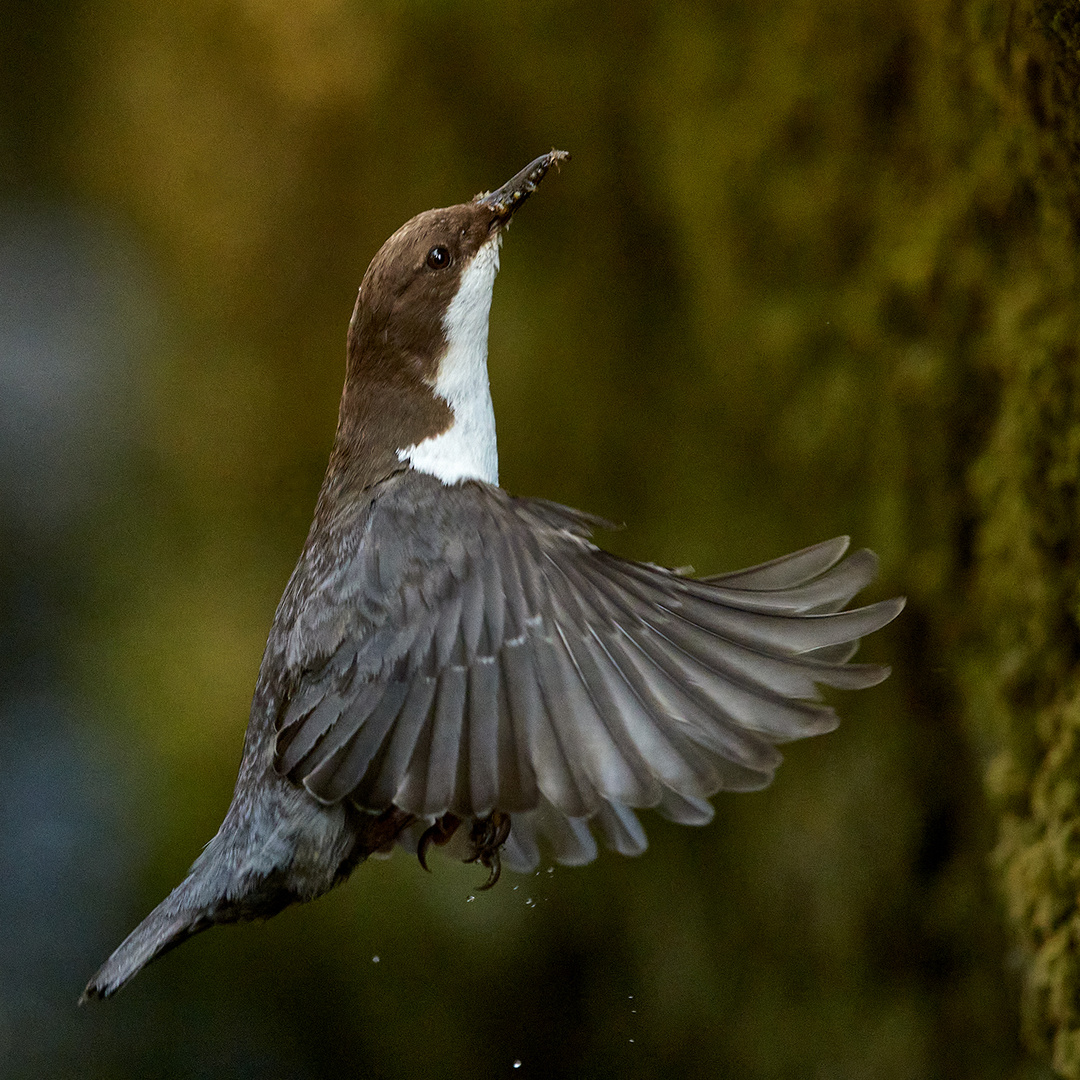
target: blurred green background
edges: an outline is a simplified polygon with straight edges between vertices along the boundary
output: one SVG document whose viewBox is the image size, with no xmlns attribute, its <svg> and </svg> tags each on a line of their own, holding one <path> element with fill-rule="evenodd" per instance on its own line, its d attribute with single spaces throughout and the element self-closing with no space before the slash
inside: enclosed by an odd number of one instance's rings
<svg viewBox="0 0 1080 1080">
<path fill-rule="evenodd" d="M 1064 104 L 1077 57 L 1070 4 L 846 0 L 620 1 L 189 0 L 182 4 L 5 0 L 0 9 L 0 785 L 0 1077 L 618 1077 L 1035 1080 L 1051 1073 L 1020 1048 L 1022 990 L 1029 1043 L 1070 1062 L 1055 1034 L 1077 1027 L 1070 939 L 1057 943 L 1062 982 L 1030 975 L 1041 946 L 1021 865 L 1044 829 L 1030 809 L 1031 778 L 1059 729 L 1028 723 L 1075 667 L 1075 408 L 1075 121 Z M 362 866 L 345 888 L 265 924 L 209 932 L 153 966 L 113 1002 L 76 1011 L 73 1003 L 98 962 L 175 883 L 218 825 L 230 798 L 251 692 L 272 612 L 304 538 L 334 432 L 348 318 L 362 272 L 382 241 L 413 213 L 491 189 L 552 145 L 574 154 L 513 224 L 494 298 L 490 353 L 503 485 L 629 523 L 604 541 L 621 554 L 718 573 L 845 532 L 881 554 L 883 574 L 870 599 L 906 592 L 910 609 L 862 652 L 895 668 L 887 685 L 836 700 L 845 722 L 835 734 L 792 747 L 772 789 L 718 800 L 715 823 L 698 831 L 649 820 L 649 853 L 504 880 L 481 894 L 482 871 L 437 858 L 430 876 L 404 855 Z M 1073 914 L 1068 874 L 1052 928 Z M 1056 648 L 1053 683 L 1038 665 Z M 1070 788 L 1052 812 L 1068 821 Z"/>
</svg>

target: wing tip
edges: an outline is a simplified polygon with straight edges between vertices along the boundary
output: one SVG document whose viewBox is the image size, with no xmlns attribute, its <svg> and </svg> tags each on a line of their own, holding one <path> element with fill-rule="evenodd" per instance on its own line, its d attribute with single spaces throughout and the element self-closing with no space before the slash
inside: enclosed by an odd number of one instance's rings
<svg viewBox="0 0 1080 1080">
<path fill-rule="evenodd" d="M 882 617 L 873 630 L 867 631 L 868 633 L 885 626 L 899 616 L 906 606 L 906 596 L 899 596 L 883 600 L 867 606 L 866 611 L 877 611 Z"/>
<path fill-rule="evenodd" d="M 851 536 L 842 535 L 803 548 L 750 567 L 697 579 L 706 583 L 760 589 L 792 588 L 813 580 L 830 571 L 844 556 L 850 546 Z"/>
</svg>

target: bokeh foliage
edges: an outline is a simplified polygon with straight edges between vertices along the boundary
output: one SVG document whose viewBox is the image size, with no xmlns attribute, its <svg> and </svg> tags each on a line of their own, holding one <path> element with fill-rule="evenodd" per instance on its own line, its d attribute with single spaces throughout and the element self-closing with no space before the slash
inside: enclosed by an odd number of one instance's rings
<svg viewBox="0 0 1080 1080">
<path fill-rule="evenodd" d="M 85 1012 L 53 1075 L 497 1076 L 571 1076 L 1013 1078 L 1043 1075 L 1020 1049 L 1018 1031 L 1066 1077 L 1080 1077 L 1077 625 L 1080 603 L 1077 173 L 1080 6 L 1074 3 L 808 0 L 632 3 L 201 0 L 166 6 L 108 0 L 49 11 L 14 4 L 4 88 L 12 190 L 50 192 L 127 224 L 145 251 L 164 315 L 137 373 L 138 443 L 82 538 L 96 585 L 77 612 L 72 676 L 116 718 L 100 735 L 131 746 L 125 793 L 148 870 L 130 883 L 130 909 L 100 914 L 117 938 L 172 884 L 218 823 L 231 791 L 250 691 L 273 607 L 304 535 L 333 432 L 347 317 L 363 267 L 384 238 L 412 213 L 493 187 L 552 144 L 575 154 L 514 223 L 494 301 L 491 351 L 503 484 L 632 523 L 609 544 L 622 553 L 716 572 L 845 531 L 883 556 L 883 594 L 905 591 L 910 609 L 865 652 L 895 665 L 889 685 L 839 702 L 846 723 L 835 735 L 792 749 L 773 790 L 719 801 L 716 824 L 695 832 L 651 822 L 648 855 L 517 881 L 470 900 L 477 871 L 439 862 L 431 879 L 404 858 L 363 867 L 344 890 L 264 926 L 209 933 L 152 969 L 110 1006 Z"/>
</svg>

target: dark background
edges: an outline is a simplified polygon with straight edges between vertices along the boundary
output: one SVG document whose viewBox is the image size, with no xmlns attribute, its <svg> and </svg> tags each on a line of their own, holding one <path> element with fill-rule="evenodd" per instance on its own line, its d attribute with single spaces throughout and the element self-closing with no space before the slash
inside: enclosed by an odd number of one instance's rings
<svg viewBox="0 0 1080 1080">
<path fill-rule="evenodd" d="M 1049 817 L 1066 829 L 1077 792 L 1058 785 L 1032 801 L 1031 785 L 1060 731 L 1078 729 L 1067 690 L 1075 649 L 1075 429 L 1075 148 L 1066 94 L 1076 55 L 1069 5 L 850 0 L 571 2 L 195 0 L 182 4 L 6 2 L 0 16 L 0 1077 L 617 1077 L 1034 1080 L 1051 1074 L 1021 1049 L 1021 1001 L 1028 1043 L 1075 1076 L 1074 926 L 1075 890 L 1041 847 Z M 772 789 L 718 799 L 715 823 L 697 831 L 648 820 L 649 853 L 504 880 L 480 894 L 483 872 L 436 857 L 430 877 L 404 855 L 362 866 L 345 888 L 265 924 L 210 932 L 154 965 L 113 1002 L 75 1009 L 85 979 L 184 872 L 227 808 L 265 632 L 305 534 L 333 435 L 349 314 L 363 269 L 383 240 L 410 215 L 493 188 L 552 145 L 574 154 L 513 224 L 494 298 L 490 353 L 503 485 L 629 523 L 605 541 L 616 552 L 709 573 L 739 567 L 843 532 L 881 554 L 883 575 L 869 599 L 906 592 L 909 611 L 863 647 L 863 657 L 895 665 L 887 685 L 836 699 L 845 721 L 836 734 L 792 747 Z"/>
</svg>

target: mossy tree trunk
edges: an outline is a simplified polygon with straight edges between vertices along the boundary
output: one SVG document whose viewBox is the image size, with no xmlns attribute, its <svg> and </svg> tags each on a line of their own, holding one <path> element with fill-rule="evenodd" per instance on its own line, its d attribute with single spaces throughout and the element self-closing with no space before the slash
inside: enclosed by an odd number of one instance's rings
<svg viewBox="0 0 1080 1080">
<path fill-rule="evenodd" d="M 962 486 L 967 518 L 954 540 L 965 603 L 957 614 L 936 610 L 941 625 L 955 624 L 953 652 L 972 739 L 993 749 L 986 774 L 988 793 L 1001 814 L 1000 838 L 994 856 L 1010 920 L 1021 947 L 1025 1033 L 1037 1047 L 1051 1052 L 1054 1066 L 1064 1077 L 1080 1077 L 1080 532 L 1080 86 L 1080 5 L 1073 3 L 1016 4 L 988 42 L 986 73 L 1000 110 L 999 128 L 986 143 L 999 161 L 993 172 L 1010 180 L 995 203 L 974 195 L 975 248 L 984 254 L 985 318 L 961 392 L 972 391 L 982 402 L 981 439 L 962 449 Z M 989 19 L 992 6 L 972 5 L 973 15 Z"/>
<path fill-rule="evenodd" d="M 1072 2 L 995 4 L 974 0 L 949 12 L 936 51 L 942 74 L 938 122 L 924 122 L 925 149 L 945 152 L 929 202 L 911 198 L 903 230 L 925 249 L 909 263 L 895 258 L 877 285 L 881 342 L 897 354 L 892 399 L 904 450 L 897 466 L 908 502 L 908 579 L 920 621 L 911 679 L 920 679 L 919 668 L 946 664 L 976 759 L 984 762 L 988 803 L 1001 818 L 993 861 L 1019 951 L 1025 1034 L 1064 1077 L 1080 1077 L 1080 524 L 1080 6 Z"/>
</svg>

